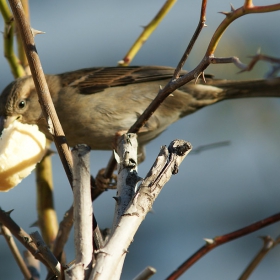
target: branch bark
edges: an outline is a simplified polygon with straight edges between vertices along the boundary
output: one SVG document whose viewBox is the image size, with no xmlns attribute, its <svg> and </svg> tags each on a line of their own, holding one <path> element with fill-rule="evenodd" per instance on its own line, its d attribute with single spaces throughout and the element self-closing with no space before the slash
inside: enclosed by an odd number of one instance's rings
<svg viewBox="0 0 280 280">
<path fill-rule="evenodd" d="M 43 114 L 47 122 L 49 127 L 49 131 L 52 136 L 62 162 L 70 184 L 72 187 L 72 170 L 73 162 L 72 158 L 66 139 L 65 135 L 62 128 L 55 110 L 45 77 L 42 68 L 38 54 L 36 48 L 33 34 L 30 25 L 25 17 L 22 4 L 20 0 L 9 0 L 9 2 L 21 36 L 32 75 L 36 89 L 39 99 L 40 104 L 42 108 Z"/>
<path fill-rule="evenodd" d="M 126 255 L 128 247 L 132 241 L 135 234 L 146 215 L 152 208 L 153 203 L 164 186 L 169 180 L 173 174 L 177 174 L 179 166 L 191 149 L 190 143 L 182 140 L 175 140 L 169 145 L 168 150 L 164 145 L 161 150 L 154 164 L 140 186 L 139 189 L 131 201 L 121 218 L 111 237 L 105 247 L 98 251 L 96 259 L 96 264 L 89 279 L 116 279 L 118 278 L 113 278 L 115 271 L 118 267 L 119 263 L 123 259 L 123 255 Z"/>
<path fill-rule="evenodd" d="M 75 262 L 78 266 L 75 270 L 75 275 L 83 275 L 85 270 L 88 266 L 92 259 L 93 247 L 92 240 L 93 242 L 92 233 L 93 228 L 92 225 L 92 206 L 90 186 L 90 147 L 86 145 L 76 145 L 72 151 L 73 160 L 74 164 L 73 173 L 73 184 L 74 206 L 74 231 L 75 253 Z M 82 264 L 81 266 L 78 264 Z"/>
</svg>

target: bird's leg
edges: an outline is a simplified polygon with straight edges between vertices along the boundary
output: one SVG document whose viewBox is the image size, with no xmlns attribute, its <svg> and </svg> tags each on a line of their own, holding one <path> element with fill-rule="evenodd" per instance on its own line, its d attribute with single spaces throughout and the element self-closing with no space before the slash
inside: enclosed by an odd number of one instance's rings
<svg viewBox="0 0 280 280">
<path fill-rule="evenodd" d="M 144 161 L 146 157 L 145 148 L 145 146 L 138 146 L 137 157 L 138 165 Z"/>
</svg>

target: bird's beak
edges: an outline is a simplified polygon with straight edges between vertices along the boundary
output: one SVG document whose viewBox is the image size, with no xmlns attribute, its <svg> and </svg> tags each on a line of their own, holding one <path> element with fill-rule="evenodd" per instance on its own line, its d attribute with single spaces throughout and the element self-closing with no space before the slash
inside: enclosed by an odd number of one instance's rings
<svg viewBox="0 0 280 280">
<path fill-rule="evenodd" d="M 0 136 L 2 133 L 3 129 L 8 127 L 11 124 L 17 119 L 18 119 L 18 116 L 0 116 Z"/>
</svg>

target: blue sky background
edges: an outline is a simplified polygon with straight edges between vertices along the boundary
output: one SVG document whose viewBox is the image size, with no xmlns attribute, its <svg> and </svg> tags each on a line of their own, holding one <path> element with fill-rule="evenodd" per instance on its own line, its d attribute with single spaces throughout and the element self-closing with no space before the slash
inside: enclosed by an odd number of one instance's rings
<svg viewBox="0 0 280 280">
<path fill-rule="evenodd" d="M 168 144 L 176 137 L 190 141 L 194 147 L 220 141 L 231 140 L 230 146 L 210 150 L 197 155 L 189 155 L 182 164 L 178 175 L 174 176 L 164 188 L 154 205 L 153 212 L 147 216 L 136 235 L 127 256 L 122 279 L 131 279 L 149 264 L 159 271 L 152 279 L 164 279 L 188 257 L 204 244 L 202 238 L 209 238 L 230 232 L 278 212 L 280 195 L 279 187 L 280 141 L 279 123 L 280 113 L 280 99 L 254 99 L 227 101 L 209 107 L 189 116 L 173 125 L 159 137 L 147 146 L 147 159 L 139 168 L 139 176 L 144 177 L 155 158 L 161 145 Z M 36 37 L 36 45 L 45 73 L 59 73 L 82 68 L 101 66 L 114 66 L 122 58 L 141 31 L 141 27 L 149 22 L 165 1 L 141 1 L 115 0 L 98 1 L 82 0 L 38 1 L 30 0 L 30 6 L 32 27 L 47 33 Z M 200 11 L 200 1 L 185 1 L 179 0 L 133 61 L 132 65 L 159 65 L 176 66 L 197 24 Z M 249 15 L 239 19 L 230 26 L 223 37 L 216 51 L 215 56 L 237 56 L 245 62 L 249 62 L 248 56 L 254 55 L 260 46 L 263 53 L 279 57 L 279 11 L 274 13 Z M 257 236 L 266 235 L 279 236 L 279 223 L 248 236 L 215 249 L 191 268 L 181 279 L 237 279 L 254 255 L 261 247 L 262 242 Z M 36 198 L 34 173 L 9 193 L 0 193 L 0 206 L 6 210 L 15 209 L 12 216 L 28 233 L 38 229 L 28 228 L 36 219 Z M 203 56 L 212 34 L 224 17 L 217 11 L 227 11 L 231 8 L 226 1 L 208 1 L 206 28 L 202 32 L 185 67 L 191 69 L 196 66 Z M 72 202 L 72 194 L 58 156 L 54 154 L 53 161 L 55 192 L 55 204 L 60 221 Z M 206 70 L 219 78 L 236 79 L 262 78 L 269 66 L 261 61 L 251 73 L 237 74 L 238 70 L 232 65 L 212 65 Z M 114 191 L 107 191 L 94 204 L 95 211 L 100 228 L 111 227 L 114 208 Z M 252 279 L 280 279 L 279 256 L 280 248 L 272 250 L 253 274 Z M 0 238 L 0 273 L 2 279 L 22 279 L 21 273 L 11 255 L 3 238 Z M 91 155 L 91 171 L 94 176 L 107 162 L 111 152 L 93 151 Z M 13 79 L 4 57 L 0 55 L 0 91 Z M 74 258 L 73 244 L 71 240 L 66 248 L 69 262 Z M 278 1 L 255 1 L 255 5 L 274 4 Z M 239 0 L 235 0 L 231 3 L 237 8 L 244 3 Z M 0 21 L 0 30 L 3 30 L 3 21 Z M 42 269 L 43 276 L 46 270 Z"/>
</svg>

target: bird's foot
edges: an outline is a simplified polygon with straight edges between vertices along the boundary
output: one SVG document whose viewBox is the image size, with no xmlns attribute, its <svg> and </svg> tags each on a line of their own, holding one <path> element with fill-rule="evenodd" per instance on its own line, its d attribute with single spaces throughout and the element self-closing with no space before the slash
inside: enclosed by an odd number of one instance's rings
<svg viewBox="0 0 280 280">
<path fill-rule="evenodd" d="M 95 179 L 95 183 L 98 189 L 102 190 L 102 191 L 110 189 L 116 189 L 117 181 L 117 176 L 116 174 L 112 174 L 111 178 L 104 178 L 105 168 L 104 168 L 100 170 L 99 171 Z"/>
</svg>

